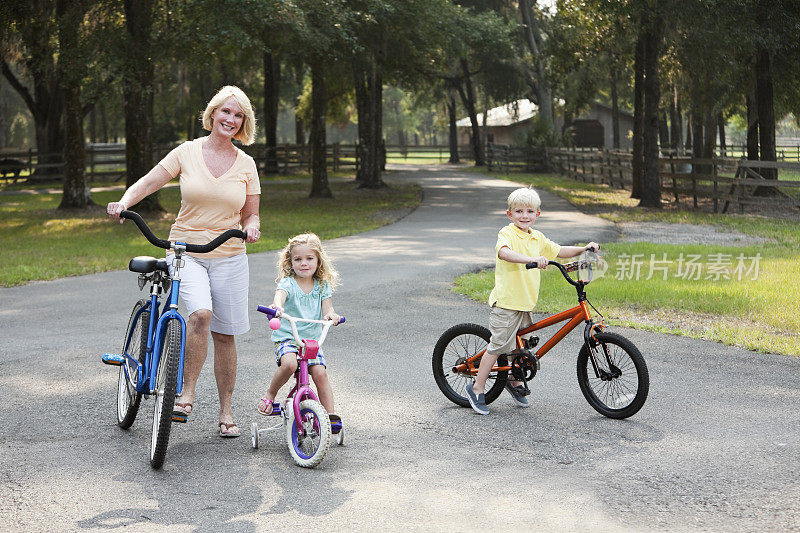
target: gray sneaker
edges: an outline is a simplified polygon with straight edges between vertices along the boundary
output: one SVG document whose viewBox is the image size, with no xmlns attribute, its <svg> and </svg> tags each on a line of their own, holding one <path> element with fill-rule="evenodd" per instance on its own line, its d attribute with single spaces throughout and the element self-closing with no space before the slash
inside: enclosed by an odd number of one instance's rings
<svg viewBox="0 0 800 533">
<path fill-rule="evenodd" d="M 524 387 L 520 386 L 514 386 L 508 381 L 505 386 L 506 390 L 511 394 L 513 400 L 517 406 L 525 408 L 530 407 L 530 404 L 527 399 L 525 393 L 526 391 Z"/>
<path fill-rule="evenodd" d="M 480 415 L 488 415 L 489 411 L 485 402 L 485 395 L 482 393 L 476 395 L 473 389 L 474 382 L 468 382 L 465 387 L 465 393 L 473 410 Z"/>
</svg>

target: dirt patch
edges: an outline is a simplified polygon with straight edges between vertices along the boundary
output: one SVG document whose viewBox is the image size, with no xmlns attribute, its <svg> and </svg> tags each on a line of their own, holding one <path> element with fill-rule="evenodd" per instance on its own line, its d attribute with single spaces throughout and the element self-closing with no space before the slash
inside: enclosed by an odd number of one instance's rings
<svg viewBox="0 0 800 533">
<path fill-rule="evenodd" d="M 773 241 L 764 238 L 747 235 L 734 230 L 725 230 L 712 225 L 679 224 L 656 222 L 618 222 L 617 227 L 621 232 L 620 241 L 627 242 L 647 242 L 663 244 L 694 244 L 732 246 L 749 246 Z"/>
</svg>

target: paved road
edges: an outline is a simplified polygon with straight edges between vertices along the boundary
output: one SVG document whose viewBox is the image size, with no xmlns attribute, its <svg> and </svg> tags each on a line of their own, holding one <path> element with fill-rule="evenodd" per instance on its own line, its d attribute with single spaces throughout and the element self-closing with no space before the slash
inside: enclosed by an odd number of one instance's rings
<svg viewBox="0 0 800 533">
<path fill-rule="evenodd" d="M 514 184 L 470 173 L 464 168 L 433 167 L 392 173 L 392 180 L 416 180 L 425 188 L 422 206 L 394 225 L 326 244 L 344 278 L 335 305 L 349 320 L 326 343 L 337 405 L 347 428 L 347 446 L 332 449 L 320 467 L 312 471 L 295 467 L 279 434 L 263 437 L 261 450 L 251 450 L 248 437 L 223 441 L 216 434 L 217 403 L 210 358 L 201 377 L 198 403 L 188 425 L 175 425 L 164 470 L 152 471 L 147 462 L 151 402 L 146 402 L 130 432 L 116 428 L 113 409 L 116 371 L 100 364 L 99 353 L 117 348 L 132 302 L 138 297 L 134 275 L 121 271 L 0 290 L 0 444 L 0 530 L 99 530 L 125 527 L 129 531 L 261 531 L 296 527 L 344 530 L 483 530 L 497 526 L 511 530 L 598 531 L 783 531 L 800 529 L 800 386 L 800 359 L 758 354 L 703 341 L 624 329 L 645 355 L 651 372 L 651 396 L 641 412 L 626 422 L 599 417 L 584 401 L 577 386 L 574 367 L 581 336 L 574 333 L 547 355 L 533 385 L 533 407 L 516 409 L 506 396 L 492 404 L 493 415 L 484 418 L 449 403 L 436 387 L 430 372 L 431 349 L 441 332 L 459 321 L 486 322 L 487 308 L 448 291 L 455 275 L 489 264 L 497 229 L 505 223 L 504 200 Z M 274 369 L 261 315 L 252 313 L 253 330 L 239 339 L 239 379 L 233 401 L 241 429 L 259 417 L 253 408 Z M 559 199 L 543 192 L 543 215 L 536 225 L 560 243 L 612 240 L 615 231 L 605 222 L 579 214 Z M 251 306 L 271 300 L 275 253 L 251 254 Z"/>
</svg>

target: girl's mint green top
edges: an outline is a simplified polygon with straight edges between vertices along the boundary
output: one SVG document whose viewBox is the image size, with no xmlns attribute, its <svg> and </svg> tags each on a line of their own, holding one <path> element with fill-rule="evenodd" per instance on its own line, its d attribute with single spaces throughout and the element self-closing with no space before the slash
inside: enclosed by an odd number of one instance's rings
<svg viewBox="0 0 800 533">
<path fill-rule="evenodd" d="M 286 292 L 287 296 L 284 306 L 284 311 L 293 317 L 320 320 L 322 312 L 322 301 L 332 296 L 332 292 L 329 284 L 325 282 L 321 284 L 315 278 L 313 290 L 307 294 L 299 287 L 294 277 L 282 278 L 277 288 Z M 296 325 L 301 339 L 313 339 L 318 340 L 322 330 L 322 324 L 304 323 L 298 323 Z M 280 342 L 286 340 L 294 340 L 289 320 L 281 320 L 281 327 L 272 333 L 271 340 L 275 342 Z"/>
</svg>

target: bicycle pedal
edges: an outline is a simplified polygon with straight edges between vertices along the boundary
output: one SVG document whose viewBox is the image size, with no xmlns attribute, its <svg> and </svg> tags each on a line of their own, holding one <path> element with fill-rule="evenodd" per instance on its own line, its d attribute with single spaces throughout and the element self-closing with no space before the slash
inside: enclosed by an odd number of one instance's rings
<svg viewBox="0 0 800 533">
<path fill-rule="evenodd" d="M 338 415 L 329 415 L 330 420 L 331 424 L 331 434 L 338 434 L 342 430 L 343 426 L 341 419 Z"/>
<path fill-rule="evenodd" d="M 102 362 L 105 364 L 115 366 L 121 366 L 125 361 L 124 355 L 109 353 L 104 353 L 102 356 Z"/>
</svg>

